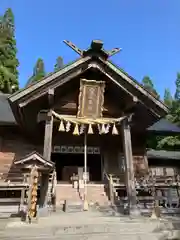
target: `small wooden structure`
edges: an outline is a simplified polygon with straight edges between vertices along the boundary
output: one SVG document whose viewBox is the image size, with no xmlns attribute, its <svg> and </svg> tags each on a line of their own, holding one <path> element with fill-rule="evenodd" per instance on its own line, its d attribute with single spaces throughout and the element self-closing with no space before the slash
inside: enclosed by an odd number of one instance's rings
<svg viewBox="0 0 180 240">
<path fill-rule="evenodd" d="M 46 193 L 47 190 L 44 191 L 43 188 L 44 188 L 43 179 L 44 174 L 48 175 L 48 179 L 49 181 L 49 174 L 53 171 L 54 167 L 54 163 L 50 161 L 45 160 L 40 154 L 36 152 L 32 152 L 32 153 L 21 159 L 17 160 L 14 161 L 14 165 L 18 166 L 19 170 L 20 168 L 22 172 L 22 174 L 26 175 L 26 180 L 24 180 L 24 188 L 22 189 L 21 198 L 21 204 L 20 208 L 24 209 L 24 205 L 28 206 L 27 207 L 27 216 L 29 220 L 29 222 L 32 218 L 37 216 L 37 204 L 41 206 L 42 205 L 44 204 L 45 198 L 47 198 Z M 38 187 L 40 192 L 40 197 L 38 202 Z M 25 192 L 26 189 L 26 194 Z"/>
</svg>

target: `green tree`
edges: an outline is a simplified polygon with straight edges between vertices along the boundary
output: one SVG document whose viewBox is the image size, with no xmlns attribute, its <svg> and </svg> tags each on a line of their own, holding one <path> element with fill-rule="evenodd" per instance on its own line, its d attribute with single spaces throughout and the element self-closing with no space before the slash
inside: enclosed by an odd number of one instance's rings
<svg viewBox="0 0 180 240">
<path fill-rule="evenodd" d="M 44 76 L 45 78 L 46 73 L 45 72 L 44 62 L 43 59 L 39 58 L 36 63 L 33 70 L 33 74 L 28 81 L 27 85 L 31 84 L 31 83 L 41 80 Z"/>
<path fill-rule="evenodd" d="M 170 90 L 166 91 L 165 90 L 164 101 L 166 103 L 169 108 L 169 113 L 166 117 L 168 120 L 177 125 L 180 126 L 180 73 L 177 73 L 177 77 L 175 82 L 176 88 L 174 99 L 171 95 L 169 91 Z M 180 136 L 169 136 L 159 139 L 159 141 L 157 143 L 157 147 L 158 149 L 173 150 L 180 150 Z"/>
<path fill-rule="evenodd" d="M 59 56 L 56 60 L 56 64 L 54 66 L 54 70 L 55 72 L 61 69 L 62 69 L 63 65 L 63 58 Z"/>
<path fill-rule="evenodd" d="M 4 92 L 5 93 L 12 93 L 12 91 L 16 91 L 19 87 L 18 80 L 18 72 L 17 67 L 20 65 L 16 56 L 17 52 L 15 34 L 14 16 L 12 11 L 9 7 L 9 9 L 7 9 L 5 13 L 0 19 L 0 91 Z"/>
<path fill-rule="evenodd" d="M 159 98 L 160 97 L 156 90 L 155 91 L 154 85 L 152 81 L 149 76 L 144 76 L 143 81 L 142 79 L 142 84 L 146 90 L 150 92 L 152 94 L 157 98 Z"/>
<path fill-rule="evenodd" d="M 173 101 L 173 97 L 172 96 L 169 89 L 166 88 L 164 94 L 164 103 L 170 108 L 172 108 Z"/>
<path fill-rule="evenodd" d="M 176 89 L 174 97 L 176 101 L 180 101 L 180 74 L 178 71 L 177 75 L 176 82 L 175 80 Z"/>
</svg>

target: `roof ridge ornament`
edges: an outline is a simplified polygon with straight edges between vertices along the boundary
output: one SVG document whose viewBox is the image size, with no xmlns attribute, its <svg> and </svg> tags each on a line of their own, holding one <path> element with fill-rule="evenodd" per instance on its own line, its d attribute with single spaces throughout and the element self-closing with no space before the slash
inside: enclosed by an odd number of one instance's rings
<svg viewBox="0 0 180 240">
<path fill-rule="evenodd" d="M 103 41 L 99 40 L 92 40 L 90 47 L 86 50 L 82 50 L 79 48 L 74 44 L 71 41 L 65 40 L 63 42 L 77 53 L 82 57 L 89 55 L 94 56 L 100 56 L 106 59 L 106 60 L 110 57 L 116 54 L 122 50 L 121 48 L 113 48 L 112 50 L 108 51 L 106 51 L 103 47 L 104 44 Z"/>
</svg>

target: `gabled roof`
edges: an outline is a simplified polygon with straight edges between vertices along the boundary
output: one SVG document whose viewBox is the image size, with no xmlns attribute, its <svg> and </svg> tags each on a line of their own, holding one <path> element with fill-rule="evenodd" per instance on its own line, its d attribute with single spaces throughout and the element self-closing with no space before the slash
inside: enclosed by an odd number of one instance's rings
<svg viewBox="0 0 180 240">
<path fill-rule="evenodd" d="M 41 80 L 32 84 L 26 88 L 19 91 L 15 93 L 9 97 L 9 101 L 17 122 L 19 117 L 20 120 L 22 114 L 17 109 L 24 106 L 37 99 L 43 96 L 47 96 L 49 88 L 59 88 L 76 77 L 81 75 L 89 69 L 95 69 L 99 71 L 108 77 L 112 82 L 132 96 L 135 95 L 140 103 L 144 105 L 159 119 L 161 117 L 167 114 L 168 110 L 167 106 L 153 95 L 146 90 L 136 81 L 130 76 L 106 58 L 104 56 L 104 49 L 102 48 L 96 52 L 96 49 L 91 49 L 85 52 L 86 54 L 82 55 L 79 59 L 65 66 L 58 71 L 47 76 Z"/>
<path fill-rule="evenodd" d="M 48 161 L 44 159 L 42 155 L 36 152 L 33 152 L 20 159 L 14 161 L 15 166 L 16 165 L 21 164 L 27 164 L 28 162 L 35 161 L 39 163 L 41 165 L 45 166 L 49 168 L 53 168 L 55 164 L 51 161 Z"/>
<path fill-rule="evenodd" d="M 42 87 L 45 87 L 45 85 L 49 87 L 51 82 L 52 82 L 59 77 L 64 75 L 65 74 L 66 74 L 75 68 L 80 66 L 86 63 L 90 63 L 89 64 L 88 68 L 96 68 L 103 72 L 107 72 L 102 68 L 101 62 L 103 64 L 129 84 L 134 88 L 138 90 L 141 94 L 148 98 L 160 107 L 166 112 L 168 112 L 168 109 L 166 105 L 145 89 L 144 89 L 142 85 L 138 83 L 135 79 L 130 76 L 121 69 L 119 68 L 109 60 L 104 60 L 99 57 L 99 58 L 95 60 L 93 59 L 89 56 L 82 58 L 80 58 L 71 64 L 69 64 L 65 66 L 60 70 L 47 76 L 41 80 L 32 84 L 26 88 L 19 91 L 15 93 L 9 97 L 10 102 L 13 102 L 18 100 L 33 92 L 34 92 Z M 118 84 L 118 79 L 117 82 Z"/>
<path fill-rule="evenodd" d="M 152 149 L 147 151 L 147 155 L 148 159 L 162 159 L 166 160 L 164 159 L 175 160 L 180 160 L 180 152 L 178 151 L 172 151 L 158 150 L 154 150 Z"/>
<path fill-rule="evenodd" d="M 8 96 L 9 98 L 10 94 L 6 94 L 0 93 L 0 125 L 15 125 L 16 123 L 16 122 L 11 109 L 8 101 Z"/>
<path fill-rule="evenodd" d="M 147 131 L 156 133 L 156 134 L 160 133 L 159 134 L 163 133 L 164 134 L 179 134 L 180 132 L 180 127 L 179 127 L 175 124 L 172 123 L 165 119 L 160 119 L 160 120 L 148 128 Z"/>
<path fill-rule="evenodd" d="M 9 96 L 9 98 L 10 102 L 14 102 L 27 95 L 30 93 L 34 92 L 42 87 L 46 86 L 49 87 L 51 83 L 57 79 L 65 74 L 66 74 L 71 71 L 75 68 L 81 67 L 84 63 L 88 62 L 88 61 L 92 58 L 88 56 L 83 58 L 78 58 L 78 59 L 64 66 L 63 68 L 56 72 L 54 72 L 46 76 L 39 81 L 33 83 L 25 88 L 20 90 Z"/>
</svg>

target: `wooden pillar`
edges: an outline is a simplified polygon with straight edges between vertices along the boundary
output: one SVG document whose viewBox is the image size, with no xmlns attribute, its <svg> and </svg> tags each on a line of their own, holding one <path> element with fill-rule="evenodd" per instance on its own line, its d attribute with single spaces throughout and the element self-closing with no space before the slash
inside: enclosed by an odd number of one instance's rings
<svg viewBox="0 0 180 240">
<path fill-rule="evenodd" d="M 43 156 L 46 160 L 50 161 L 51 160 L 52 142 L 53 125 L 53 121 L 52 108 L 54 101 L 54 89 L 49 89 L 48 94 L 49 105 L 49 109 L 47 112 L 47 114 L 45 120 L 45 126 L 44 143 Z M 48 196 L 47 197 L 48 189 L 49 177 L 49 173 L 42 173 L 41 177 L 41 181 L 40 200 L 40 206 L 43 207 L 47 206 Z"/>
<path fill-rule="evenodd" d="M 45 123 L 45 127 L 44 144 L 43 156 L 46 160 L 50 161 L 51 159 L 51 153 L 52 143 L 52 139 L 53 123 L 53 119 L 52 110 L 49 110 L 47 113 L 47 118 Z"/>
<path fill-rule="evenodd" d="M 126 183 L 126 187 L 128 199 L 129 214 L 138 215 L 139 215 L 139 212 L 137 208 L 136 193 L 135 182 L 134 173 L 133 158 L 132 147 L 131 138 L 131 134 L 130 127 L 128 119 L 125 119 L 122 124 L 122 129 L 123 143 L 125 162 L 125 167 Z"/>
</svg>

